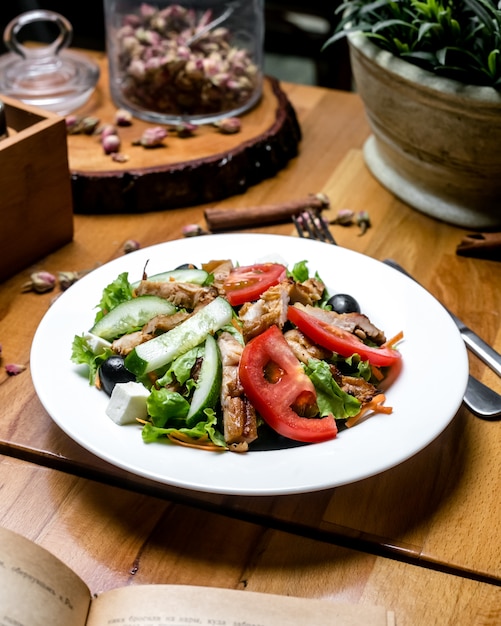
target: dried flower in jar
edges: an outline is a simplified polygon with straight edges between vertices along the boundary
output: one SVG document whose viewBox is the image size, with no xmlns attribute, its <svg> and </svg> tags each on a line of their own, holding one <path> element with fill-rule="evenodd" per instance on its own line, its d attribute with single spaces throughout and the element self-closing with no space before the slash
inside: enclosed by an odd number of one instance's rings
<svg viewBox="0 0 501 626">
<path fill-rule="evenodd" d="M 259 70 L 248 51 L 233 44 L 234 34 L 221 24 L 218 17 L 214 18 L 212 10 L 198 11 L 175 4 L 160 9 L 144 2 L 137 13 L 127 14 L 117 34 L 117 49 L 118 69 L 122 78 L 122 96 L 133 106 L 153 112 L 172 116 L 209 115 L 241 108 L 252 99 L 261 78 Z"/>
</svg>

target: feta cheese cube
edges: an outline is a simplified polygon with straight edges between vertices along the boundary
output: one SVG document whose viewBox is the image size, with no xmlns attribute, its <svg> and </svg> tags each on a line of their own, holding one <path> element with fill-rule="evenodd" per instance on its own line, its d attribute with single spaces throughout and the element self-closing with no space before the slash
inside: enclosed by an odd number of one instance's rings
<svg viewBox="0 0 501 626">
<path fill-rule="evenodd" d="M 150 393 L 142 383 L 132 382 L 117 383 L 113 390 L 108 404 L 106 409 L 106 413 L 117 425 L 122 425 L 136 423 L 136 419 L 147 419 L 147 407 L 146 400 Z"/>
<path fill-rule="evenodd" d="M 96 355 L 100 354 L 105 349 L 111 347 L 111 343 L 108 341 L 90 332 L 84 333 L 84 338 L 93 354 Z"/>
</svg>

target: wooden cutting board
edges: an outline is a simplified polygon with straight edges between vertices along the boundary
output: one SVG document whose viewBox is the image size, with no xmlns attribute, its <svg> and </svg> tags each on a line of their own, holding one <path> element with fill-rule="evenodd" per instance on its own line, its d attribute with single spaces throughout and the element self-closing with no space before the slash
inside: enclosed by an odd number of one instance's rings
<svg viewBox="0 0 501 626">
<path fill-rule="evenodd" d="M 297 155 L 301 132 L 294 109 L 275 78 L 265 78 L 262 99 L 252 110 L 241 116 L 242 128 L 238 134 L 223 135 L 212 125 L 200 126 L 193 137 L 180 138 L 172 131 L 160 148 L 148 149 L 133 144 L 142 134 L 145 128 L 157 125 L 134 118 L 131 126 L 118 128 L 121 142 L 120 152 L 128 159 L 123 162 L 116 162 L 102 150 L 98 135 L 68 135 L 68 149 L 75 213 L 87 214 L 135 213 L 169 209 L 211 202 L 244 192 L 248 187 L 273 176 Z M 98 59 L 101 70 L 100 80 L 90 100 L 76 114 L 98 118 L 101 124 L 114 123 L 116 108 L 109 95 L 106 56 L 101 54 Z"/>
</svg>

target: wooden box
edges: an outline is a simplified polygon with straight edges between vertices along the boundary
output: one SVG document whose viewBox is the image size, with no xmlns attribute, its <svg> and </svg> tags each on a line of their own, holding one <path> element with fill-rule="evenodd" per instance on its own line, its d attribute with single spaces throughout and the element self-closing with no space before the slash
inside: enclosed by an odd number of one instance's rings
<svg viewBox="0 0 501 626">
<path fill-rule="evenodd" d="M 73 212 L 71 180 L 68 162 L 66 127 L 64 118 L 1 95 L 0 98 L 5 106 L 5 115 L 9 134 L 7 138 L 0 140 L 0 282 L 72 240 L 73 236 Z"/>
</svg>

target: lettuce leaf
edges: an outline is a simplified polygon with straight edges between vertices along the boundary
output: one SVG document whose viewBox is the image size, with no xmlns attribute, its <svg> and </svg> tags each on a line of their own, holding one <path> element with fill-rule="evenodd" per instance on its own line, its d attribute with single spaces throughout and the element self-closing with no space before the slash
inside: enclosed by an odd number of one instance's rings
<svg viewBox="0 0 501 626">
<path fill-rule="evenodd" d="M 174 380 L 183 385 L 190 382 L 191 376 L 191 372 L 196 362 L 197 358 L 204 356 L 204 346 L 200 345 L 190 350 L 173 361 L 161 378 L 157 382 L 157 386 L 162 387 L 171 384 Z M 188 384 L 188 388 L 192 388 L 195 384 L 192 380 L 192 385 Z"/>
<path fill-rule="evenodd" d="M 196 440 L 208 436 L 212 443 L 223 448 L 227 447 L 222 434 L 217 429 L 217 416 L 213 410 L 209 408 L 204 411 L 208 421 L 201 421 L 191 428 L 181 427 L 162 428 L 146 422 L 142 430 L 142 438 L 145 443 L 152 443 L 164 437 L 169 434 L 181 433 L 190 437 Z"/>
<path fill-rule="evenodd" d="M 177 427 L 184 424 L 185 420 L 190 408 L 189 402 L 179 393 L 163 387 L 159 389 L 153 389 L 147 399 L 147 409 L 154 425 L 161 428 L 169 424 L 174 427 Z"/>
<path fill-rule="evenodd" d="M 73 338 L 71 361 L 77 364 L 87 365 L 89 369 L 88 376 L 90 385 L 95 385 L 96 376 L 100 365 L 108 358 L 114 354 L 110 348 L 104 348 L 102 352 L 96 355 L 89 346 L 88 342 L 83 335 L 77 335 Z"/>
<path fill-rule="evenodd" d="M 112 309 L 121 303 L 132 299 L 133 295 L 133 289 L 128 279 L 128 272 L 123 272 L 114 281 L 104 288 L 101 299 L 97 307 L 98 309 L 95 317 L 94 324 L 98 321 Z"/>
<path fill-rule="evenodd" d="M 361 404 L 359 400 L 343 391 L 333 378 L 327 363 L 323 361 L 315 359 L 310 359 L 305 369 L 317 392 L 317 403 L 321 417 L 331 414 L 337 419 L 346 419 L 358 413 L 360 409 Z"/>
</svg>

